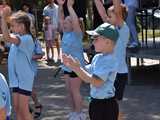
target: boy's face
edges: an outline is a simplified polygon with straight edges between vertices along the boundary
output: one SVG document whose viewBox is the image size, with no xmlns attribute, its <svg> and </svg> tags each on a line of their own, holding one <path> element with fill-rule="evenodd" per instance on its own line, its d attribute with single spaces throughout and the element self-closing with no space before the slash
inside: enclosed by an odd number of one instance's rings
<svg viewBox="0 0 160 120">
<path fill-rule="evenodd" d="M 97 52 L 106 53 L 111 53 L 114 47 L 114 42 L 111 40 L 102 36 L 97 36 L 93 37 L 94 41 L 93 39 L 93 44 L 95 48 L 96 53 Z"/>
</svg>

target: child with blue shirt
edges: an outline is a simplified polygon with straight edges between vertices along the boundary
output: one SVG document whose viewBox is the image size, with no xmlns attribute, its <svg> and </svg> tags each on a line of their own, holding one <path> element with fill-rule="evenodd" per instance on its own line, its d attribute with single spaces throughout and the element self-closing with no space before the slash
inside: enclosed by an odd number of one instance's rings
<svg viewBox="0 0 160 120">
<path fill-rule="evenodd" d="M 35 80 L 37 77 L 37 71 L 38 73 L 37 69 L 38 71 L 37 67 L 38 67 L 37 61 L 41 59 L 43 57 L 44 53 L 42 49 L 42 47 L 39 40 L 38 39 L 34 37 L 34 42 L 35 46 L 34 49 L 34 53 L 32 57 L 32 63 L 35 76 Z M 40 117 L 41 115 L 42 110 L 42 106 L 38 99 L 36 92 L 34 87 L 33 87 L 31 96 L 34 103 L 34 117 L 36 119 Z M 32 109 L 31 109 L 30 107 L 31 111 L 33 111 Z"/>
<path fill-rule="evenodd" d="M 79 60 L 82 66 L 84 66 L 85 63 L 83 55 L 83 45 L 82 47 L 83 32 L 80 25 L 80 21 L 78 17 L 73 8 L 74 2 L 74 0 L 69 0 L 67 1 L 67 5 L 69 13 L 69 16 L 68 16 L 64 19 L 63 5 L 65 1 L 66 0 L 58 0 L 60 15 L 59 13 L 60 17 L 61 28 L 63 31 L 63 35 L 61 44 L 62 52 L 66 54 L 69 54 L 73 56 Z M 72 111 L 69 115 L 69 120 L 86 120 L 86 116 L 85 115 L 82 111 L 82 98 L 80 92 L 80 87 L 82 82 L 78 76 L 70 69 L 66 66 L 64 65 L 63 64 L 62 69 L 64 72 L 64 76 L 66 84 L 66 87 L 68 91 L 68 99 L 70 103 Z"/>
<path fill-rule="evenodd" d="M 115 56 L 114 55 L 114 48 L 116 44 L 116 42 L 119 36 L 119 34 L 117 30 L 113 25 L 106 23 L 104 23 L 96 28 L 94 31 L 87 31 L 88 34 L 93 36 L 94 42 L 93 40 L 93 44 L 97 53 L 92 60 L 91 64 L 87 65 L 84 69 L 80 64 L 80 63 L 74 56 L 63 54 L 62 59 L 63 57 L 63 63 L 73 71 L 85 82 L 90 84 L 90 91 L 91 101 L 89 105 L 89 114 L 90 120 L 117 120 L 118 118 L 118 112 L 119 110 L 117 102 L 114 96 L 115 96 L 115 92 L 114 83 L 117 71 L 117 60 Z"/>
<path fill-rule="evenodd" d="M 10 95 L 10 91 L 6 80 L 4 76 L 0 73 L 0 120 L 9 120 L 9 119 L 11 112 L 11 106 Z"/>
<path fill-rule="evenodd" d="M 95 3 L 97 7 L 99 13 L 104 22 L 108 22 L 114 25 L 118 31 L 119 33 L 119 37 L 115 48 L 114 53 L 118 60 L 118 66 L 117 73 L 118 71 L 116 78 L 115 84 L 116 92 L 116 97 L 118 100 L 122 100 L 123 99 L 123 95 L 126 83 L 127 83 L 128 70 L 126 62 L 126 50 L 127 44 L 129 40 L 129 33 L 130 35 L 129 29 L 125 21 L 127 14 L 127 9 L 125 5 L 121 4 L 121 0 L 113 0 L 113 5 L 107 9 L 107 14 L 104 7 L 103 6 L 102 2 L 99 0 L 95 0 Z"/>
<path fill-rule="evenodd" d="M 5 18 L 4 20 L 6 14 L 5 11 L 0 11 L 2 33 L 5 40 L 11 43 L 12 43 L 10 49 L 8 60 L 9 83 L 10 88 L 12 88 L 13 98 L 13 107 L 16 114 L 16 119 L 19 120 L 33 120 L 33 118 L 29 111 L 28 105 L 29 103 L 29 99 L 31 95 L 33 84 L 35 74 L 34 73 L 32 62 L 32 58 L 34 51 L 34 43 L 33 38 L 30 31 L 30 20 L 27 14 L 23 12 L 17 12 L 11 15 L 10 20 L 11 20 L 10 24 L 11 30 L 14 34 L 10 34 L 6 23 Z"/>
</svg>

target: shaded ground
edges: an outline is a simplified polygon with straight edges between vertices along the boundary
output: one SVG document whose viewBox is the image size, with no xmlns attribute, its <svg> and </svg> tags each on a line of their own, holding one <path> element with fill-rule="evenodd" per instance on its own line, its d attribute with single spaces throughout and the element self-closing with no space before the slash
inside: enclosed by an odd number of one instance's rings
<svg viewBox="0 0 160 120">
<path fill-rule="evenodd" d="M 142 69 L 134 68 L 133 71 L 133 81 L 134 81 L 132 85 L 127 85 L 125 93 L 125 97 L 123 102 L 120 103 L 120 111 L 122 111 L 124 115 L 124 120 L 160 120 L 160 83 L 158 79 L 159 79 L 159 67 L 155 66 L 157 67 L 153 67 Z M 65 97 L 66 96 L 66 92 L 65 88 L 64 81 L 60 80 L 59 76 L 56 78 L 53 77 L 55 68 L 56 68 L 55 64 L 51 63 L 47 65 L 44 61 L 43 63 L 41 63 L 39 67 L 38 80 L 36 80 L 35 84 L 36 90 L 38 94 L 40 100 L 43 105 L 43 113 L 40 119 L 41 120 L 66 120 L 67 118 L 67 114 L 69 113 L 70 109 L 68 105 L 67 101 Z M 87 115 L 88 113 L 88 103 L 87 99 L 86 99 L 89 93 L 89 85 L 83 83 L 82 88 L 82 93 L 84 97 L 84 113 L 85 111 Z M 5 65 L 0 65 L 0 72 L 1 72 L 6 75 L 6 69 Z M 32 100 L 31 103 L 32 105 Z"/>
</svg>

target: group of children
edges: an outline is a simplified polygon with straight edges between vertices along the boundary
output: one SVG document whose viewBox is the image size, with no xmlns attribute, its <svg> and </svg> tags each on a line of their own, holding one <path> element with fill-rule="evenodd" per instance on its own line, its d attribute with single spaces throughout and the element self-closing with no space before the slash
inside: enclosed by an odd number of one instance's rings
<svg viewBox="0 0 160 120">
<path fill-rule="evenodd" d="M 60 30 L 63 33 L 61 45 L 62 51 L 62 59 L 63 63 L 62 67 L 63 73 L 64 73 L 62 77 L 65 81 L 68 94 L 68 99 L 70 103 L 72 111 L 69 115 L 69 120 L 86 120 L 86 116 L 82 110 L 82 97 L 80 93 L 80 88 L 82 81 L 89 83 L 91 88 L 90 92 L 91 100 L 89 106 L 89 116 L 91 120 L 118 120 L 119 110 L 118 104 L 117 100 L 122 100 L 125 86 L 127 79 L 127 67 L 125 59 L 126 55 L 126 48 L 129 38 L 129 29 L 125 23 L 125 19 L 127 11 L 127 8 L 122 4 L 120 0 L 113 0 L 113 4 L 106 12 L 101 0 L 94 0 L 98 11 L 104 23 L 96 28 L 97 29 L 91 31 L 87 31 L 88 35 L 92 36 L 93 40 L 93 44 L 95 48 L 96 54 L 93 58 L 90 64 L 85 65 L 85 61 L 83 55 L 83 48 L 82 44 L 83 34 L 83 29 L 81 26 L 80 21 L 75 12 L 73 8 L 74 0 L 67 0 L 67 7 L 70 15 L 64 18 L 63 3 L 64 5 L 65 0 L 57 0 L 58 4 L 58 11 Z M 35 47 L 34 37 L 31 32 L 29 27 L 30 25 L 30 20 L 26 13 L 22 12 L 18 12 L 11 15 L 10 28 L 13 34 L 9 33 L 8 27 L 5 20 L 6 11 L 4 10 L 0 12 L 1 27 L 3 36 L 5 40 L 11 43 L 10 51 L 8 59 L 9 84 L 12 89 L 13 99 L 13 107 L 16 114 L 16 120 L 33 120 L 33 118 L 29 111 L 28 105 L 29 103 L 29 95 L 31 97 L 34 78 L 36 74 L 36 70 L 34 66 L 34 60 L 40 58 L 41 52 L 36 52 Z M 0 114 L 9 115 L 7 111 L 10 111 L 10 103 L 5 105 L 5 93 L 4 96 L 0 89 L 0 97 L 4 98 L 0 100 Z M 53 26 L 49 29 L 53 29 L 52 33 L 46 31 L 46 35 L 50 38 L 47 43 L 48 47 L 49 47 L 51 43 L 50 39 L 53 38 L 54 30 Z M 51 18 L 46 15 L 44 19 L 45 23 L 44 29 L 47 24 L 49 28 Z M 4 77 L 0 77 L 3 79 L 0 81 L 5 81 Z M 49 58 L 49 54 L 47 57 Z M 8 107 L 4 106 L 8 105 Z"/>
</svg>

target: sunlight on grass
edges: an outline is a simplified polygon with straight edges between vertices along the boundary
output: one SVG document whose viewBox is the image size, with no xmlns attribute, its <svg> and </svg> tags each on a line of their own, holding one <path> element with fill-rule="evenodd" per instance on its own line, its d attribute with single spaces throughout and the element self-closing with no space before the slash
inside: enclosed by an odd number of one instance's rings
<svg viewBox="0 0 160 120">
<path fill-rule="evenodd" d="M 148 30 L 147 31 L 147 37 L 149 38 L 153 38 L 153 31 L 154 30 L 150 29 Z M 160 30 L 155 30 L 155 37 L 160 37 Z M 138 36 L 141 41 L 142 37 L 142 31 L 140 32 L 139 32 Z M 143 31 L 144 39 L 146 35 L 146 30 L 143 30 Z"/>
</svg>

